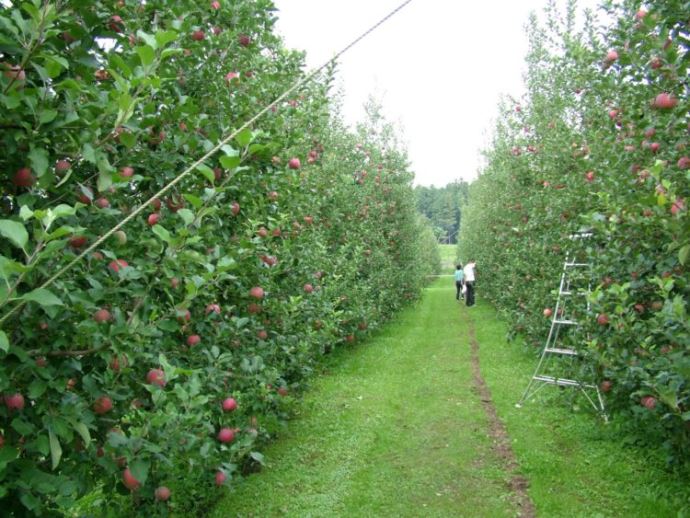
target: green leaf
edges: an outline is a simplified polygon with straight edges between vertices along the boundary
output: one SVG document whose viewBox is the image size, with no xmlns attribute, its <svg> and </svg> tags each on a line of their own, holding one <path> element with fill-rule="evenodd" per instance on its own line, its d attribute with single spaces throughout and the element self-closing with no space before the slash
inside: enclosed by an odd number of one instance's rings
<svg viewBox="0 0 690 518">
<path fill-rule="evenodd" d="M 194 219 L 194 213 L 189 209 L 180 209 L 177 213 L 182 219 L 186 225 L 188 225 L 192 223 Z"/>
<path fill-rule="evenodd" d="M 13 244 L 19 248 L 24 249 L 29 239 L 28 233 L 25 228 L 21 223 L 11 220 L 0 220 L 0 234 L 10 240 Z"/>
<path fill-rule="evenodd" d="M 87 143 L 83 145 L 82 154 L 85 160 L 95 165 L 96 165 L 97 162 L 95 150 L 90 144 Z"/>
<path fill-rule="evenodd" d="M 142 459 L 135 459 L 129 466 L 132 474 L 137 481 L 144 485 L 148 477 L 150 462 Z"/>
<path fill-rule="evenodd" d="M 11 423 L 12 428 L 17 431 L 20 435 L 29 436 L 35 431 L 35 427 L 29 422 L 19 417 L 13 419 Z"/>
<path fill-rule="evenodd" d="M 679 261 L 681 265 L 685 265 L 687 263 L 688 259 L 690 256 L 690 244 L 687 244 L 680 248 L 678 255 Z"/>
<path fill-rule="evenodd" d="M 199 164 L 196 169 L 210 182 L 213 183 L 215 180 L 215 175 L 212 169 L 211 168 L 204 164 Z"/>
<path fill-rule="evenodd" d="M 136 46 L 136 51 L 139 56 L 141 61 L 144 66 L 148 66 L 152 64 L 155 58 L 155 51 L 152 47 L 148 45 L 142 46 Z"/>
<path fill-rule="evenodd" d="M 63 303 L 57 296 L 47 289 L 43 288 L 37 288 L 19 297 L 22 300 L 24 300 L 36 302 L 42 306 L 64 305 Z"/>
<path fill-rule="evenodd" d="M 152 48 L 154 50 L 156 49 L 158 45 L 157 41 L 155 37 L 141 30 L 138 30 L 136 34 L 139 39 L 144 40 L 146 44 Z"/>
<path fill-rule="evenodd" d="M 62 454 L 62 450 L 57 436 L 53 433 L 52 429 L 49 429 L 49 438 L 51 457 L 52 464 L 52 468 L 54 471 L 59 464 Z"/>
<path fill-rule="evenodd" d="M 36 399 L 40 397 L 46 390 L 47 386 L 46 382 L 39 378 L 33 380 L 30 384 L 28 388 L 28 395 L 30 399 Z"/>
<path fill-rule="evenodd" d="M 32 164 L 32 168 L 36 173 L 39 178 L 44 175 L 48 168 L 48 153 L 44 149 L 40 148 L 34 148 L 29 152 L 28 157 Z"/>
<path fill-rule="evenodd" d="M 1 330 L 0 331 L 0 350 L 6 352 L 9 350 L 9 346 L 10 346 L 8 338 L 5 332 Z"/>
<path fill-rule="evenodd" d="M 257 462 L 262 465 L 264 465 L 264 456 L 259 452 L 254 451 L 250 453 L 250 457 Z"/>
<path fill-rule="evenodd" d="M 201 207 L 203 204 L 203 200 L 200 198 L 196 196 L 189 194 L 184 194 L 183 197 L 188 201 L 189 201 L 192 206 L 197 209 Z"/>
<path fill-rule="evenodd" d="M 227 144 L 224 144 L 220 149 L 224 152 L 226 156 L 232 156 L 230 157 L 240 156 L 240 151 Z"/>
<path fill-rule="evenodd" d="M 58 114 L 57 110 L 45 110 L 40 113 L 39 120 L 40 124 L 46 124 L 53 121 L 56 118 Z"/>
<path fill-rule="evenodd" d="M 233 169 L 237 167 L 241 162 L 240 157 L 222 156 L 219 159 L 219 160 L 223 168 L 227 170 Z"/>
<path fill-rule="evenodd" d="M 248 128 L 246 128 L 240 132 L 236 135 L 235 139 L 240 146 L 245 147 L 250 144 L 254 137 L 252 131 Z"/>
<path fill-rule="evenodd" d="M 158 31 L 155 35 L 155 40 L 159 47 L 162 47 L 173 41 L 177 39 L 178 34 L 176 31 L 172 31 L 168 30 L 169 31 Z"/>
<path fill-rule="evenodd" d="M 81 437 L 84 443 L 88 445 L 91 441 L 90 433 L 88 427 L 84 423 L 75 421 L 70 421 L 73 427 Z"/>
<path fill-rule="evenodd" d="M 119 141 L 128 148 L 132 148 L 136 143 L 136 139 L 135 135 L 129 132 L 125 131 L 126 132 L 122 132 L 119 136 Z"/>
<path fill-rule="evenodd" d="M 173 239 L 169 231 L 159 224 L 155 224 L 152 228 L 153 233 L 166 243 L 171 244 Z"/>
<path fill-rule="evenodd" d="M 23 205 L 20 209 L 19 215 L 23 221 L 26 221 L 32 217 L 33 217 L 34 213 L 32 210 L 27 207 L 27 206 Z"/>
<path fill-rule="evenodd" d="M 112 176 L 110 172 L 104 171 L 100 171 L 97 182 L 97 189 L 101 192 L 107 191 L 112 185 Z"/>
</svg>

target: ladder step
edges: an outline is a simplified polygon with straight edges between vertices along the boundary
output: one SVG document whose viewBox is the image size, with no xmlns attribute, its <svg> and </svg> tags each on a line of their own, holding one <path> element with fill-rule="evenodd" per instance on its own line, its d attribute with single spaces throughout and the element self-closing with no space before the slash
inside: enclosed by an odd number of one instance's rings
<svg viewBox="0 0 690 518">
<path fill-rule="evenodd" d="M 575 321 L 571 320 L 554 320 L 553 322 L 554 324 L 571 325 L 577 325 L 579 324 Z"/>
<path fill-rule="evenodd" d="M 564 295 L 567 296 L 572 295 L 573 292 L 569 291 L 560 291 L 559 293 L 560 295 Z"/>
<path fill-rule="evenodd" d="M 563 348 L 546 348 L 545 347 L 544 352 L 559 354 L 567 355 L 576 356 L 579 354 L 575 349 Z"/>
<path fill-rule="evenodd" d="M 560 386 L 572 386 L 594 389 L 598 388 L 594 385 L 580 382 L 576 380 L 567 379 L 561 378 L 556 378 L 551 376 L 541 375 L 537 375 L 532 378 L 536 381 L 540 381 L 545 383 L 552 384 Z"/>
<path fill-rule="evenodd" d="M 588 267 L 591 266 L 587 263 L 569 263 L 568 262 L 564 263 L 565 268 L 566 267 Z"/>
</svg>

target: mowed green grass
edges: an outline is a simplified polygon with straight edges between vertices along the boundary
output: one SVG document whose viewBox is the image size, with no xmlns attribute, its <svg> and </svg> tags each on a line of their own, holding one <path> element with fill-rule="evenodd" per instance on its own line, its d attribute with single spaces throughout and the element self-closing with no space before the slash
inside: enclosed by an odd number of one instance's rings
<svg viewBox="0 0 690 518">
<path fill-rule="evenodd" d="M 245 480 L 217 508 L 213 516 L 377 517 L 382 516 L 475 516 L 498 517 L 514 515 L 509 505 L 505 474 L 491 449 L 491 442 L 486 432 L 486 419 L 479 399 L 471 389 L 468 340 L 458 317 L 459 306 L 453 298 L 454 293 L 447 278 L 441 278 L 429 289 L 423 302 L 399 315 L 396 320 L 369 340 L 331 358 L 325 373 L 316 380 L 300 405 L 300 416 L 290 423 L 285 434 L 265 452 L 268 466 L 264 471 Z"/>
<path fill-rule="evenodd" d="M 572 390 L 547 386 L 519 409 L 515 407 L 536 367 L 537 357 L 530 356 L 519 342 L 506 343 L 507 326 L 497 319 L 495 309 L 481 302 L 462 316 L 474 320 L 479 345 L 482 373 L 491 391 L 498 413 L 506 427 L 523 474 L 530 480 L 530 495 L 536 506 L 538 517 L 665 517 L 690 516 L 690 481 L 665 470 L 662 452 L 648 452 L 626 445 L 617 423 L 607 424 L 596 415 L 583 395 L 573 398 Z"/>
<path fill-rule="evenodd" d="M 505 342 L 506 326 L 497 319 L 493 308 L 482 302 L 470 309 L 455 302 L 453 281 L 446 277 L 432 283 L 420 304 L 407 310 L 368 340 L 333 355 L 298 407 L 298 414 L 280 438 L 265 451 L 268 466 L 262 472 L 236 482 L 234 488 L 211 515 L 217 517 L 488 517 L 517 516 L 507 484 L 509 476 L 492 450 L 486 417 L 472 383 L 467 328 L 473 324 L 480 349 L 481 367 L 499 414 L 507 429 L 519 463 L 519 472 L 530 481 L 529 493 L 540 517 L 660 517 L 685 516 L 682 509 L 689 502 L 687 483 L 665 472 L 658 457 L 645 457 L 637 450 L 624 446 L 613 425 L 606 425 L 586 409 L 583 399 L 577 411 L 559 391 L 549 386 L 520 410 L 515 406 L 537 363 L 519 344 Z"/>
</svg>

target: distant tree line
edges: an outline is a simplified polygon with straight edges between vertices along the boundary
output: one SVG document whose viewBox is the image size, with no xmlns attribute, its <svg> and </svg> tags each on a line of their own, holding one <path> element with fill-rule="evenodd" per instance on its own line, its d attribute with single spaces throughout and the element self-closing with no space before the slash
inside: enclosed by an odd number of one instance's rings
<svg viewBox="0 0 690 518">
<path fill-rule="evenodd" d="M 468 183 L 461 181 L 456 181 L 443 187 L 427 186 L 415 186 L 416 201 L 418 211 L 428 218 L 439 242 L 444 243 L 456 243 L 462 215 L 462 207 L 467 203 L 468 191 Z"/>
</svg>

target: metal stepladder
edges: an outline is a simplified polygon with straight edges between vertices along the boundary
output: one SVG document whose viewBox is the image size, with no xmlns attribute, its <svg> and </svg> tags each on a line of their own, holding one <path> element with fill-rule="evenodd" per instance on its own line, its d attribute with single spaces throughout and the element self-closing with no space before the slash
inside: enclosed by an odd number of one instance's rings
<svg viewBox="0 0 690 518">
<path fill-rule="evenodd" d="M 568 317 L 566 311 L 569 300 L 578 295 L 586 297 L 590 289 L 590 264 L 577 261 L 573 256 L 572 261 L 567 253 L 564 263 L 555 307 L 553 311 L 551 325 L 547 339 L 534 373 L 525 391 L 520 400 L 515 406 L 519 408 L 542 388 L 547 385 L 578 388 L 584 395 L 593 408 L 607 421 L 604 403 L 599 387 L 594 383 L 567 377 L 558 377 L 555 373 L 547 374 L 550 360 L 558 358 L 574 360 L 582 357 L 574 347 L 564 346 L 559 346 L 559 340 L 562 330 L 576 328 L 579 324 L 573 317 Z M 590 233 L 572 235 L 570 239 L 582 239 L 590 236 Z M 586 302 L 586 309 L 589 310 L 589 302 Z"/>
</svg>

